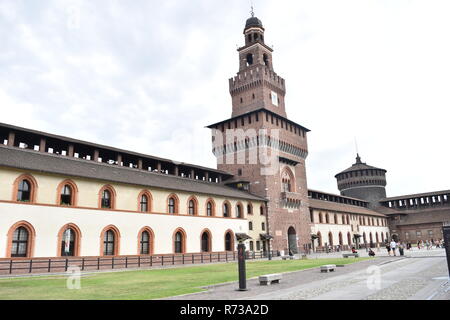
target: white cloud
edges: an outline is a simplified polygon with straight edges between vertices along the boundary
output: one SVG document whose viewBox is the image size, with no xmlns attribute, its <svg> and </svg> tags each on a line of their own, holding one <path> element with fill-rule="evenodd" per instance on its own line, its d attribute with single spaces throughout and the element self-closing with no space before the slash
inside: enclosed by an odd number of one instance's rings
<svg viewBox="0 0 450 320">
<path fill-rule="evenodd" d="M 237 45 L 242 45 L 245 19 L 249 16 L 249 5 L 246 1 L 232 0 L 222 3 L 203 0 L 189 1 L 135 1 L 127 3 L 116 1 L 46 1 L 32 2 L 5 0 L 0 2 L 0 35 L 3 45 L 0 55 L 0 97 L 1 121 L 169 158 L 214 167 L 216 162 L 211 153 L 210 133 L 204 126 L 231 116 L 231 101 L 228 91 L 228 81 L 238 70 Z M 364 162 L 388 169 L 388 194 L 393 195 L 449 188 L 450 172 L 445 165 L 450 154 L 447 147 L 450 71 L 450 22 L 448 15 L 450 4 L 445 1 L 261 1 L 255 2 L 255 12 L 266 28 L 266 42 L 274 47 L 274 68 L 287 81 L 287 115 L 293 120 L 309 128 L 308 185 L 313 188 L 337 192 L 334 174 L 350 166 L 355 158 L 354 137 L 358 140 L 359 150 Z"/>
</svg>

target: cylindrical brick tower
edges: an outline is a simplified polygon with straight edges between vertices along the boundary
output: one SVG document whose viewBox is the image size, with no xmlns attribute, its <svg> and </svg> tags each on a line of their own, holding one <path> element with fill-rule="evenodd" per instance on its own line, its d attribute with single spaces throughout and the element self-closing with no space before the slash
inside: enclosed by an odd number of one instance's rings
<svg viewBox="0 0 450 320">
<path fill-rule="evenodd" d="M 357 154 L 356 161 L 351 167 L 335 175 L 340 193 L 343 195 L 368 201 L 375 204 L 379 200 L 386 197 L 386 192 L 385 188 L 386 184 L 386 170 L 384 169 L 374 167 L 362 162 L 359 154 Z"/>
</svg>

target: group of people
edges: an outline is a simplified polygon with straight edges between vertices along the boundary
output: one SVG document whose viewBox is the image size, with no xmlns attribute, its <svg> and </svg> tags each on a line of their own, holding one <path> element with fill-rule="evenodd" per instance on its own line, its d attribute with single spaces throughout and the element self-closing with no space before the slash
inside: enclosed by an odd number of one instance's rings
<svg viewBox="0 0 450 320">
<path fill-rule="evenodd" d="M 394 256 L 398 255 L 396 253 L 396 251 L 398 247 L 399 254 L 402 255 L 403 255 L 404 249 L 405 247 L 403 243 L 402 242 L 398 242 L 398 244 L 393 238 L 390 243 L 388 242 L 386 242 L 385 246 L 389 256 L 391 256 L 391 251 L 392 253 L 392 255 Z"/>
<path fill-rule="evenodd" d="M 434 247 L 437 248 L 444 248 L 444 244 L 442 239 L 435 240 L 431 239 L 432 240 L 425 240 L 427 241 L 419 240 L 417 243 L 417 247 L 419 250 L 423 248 L 427 248 L 425 249 L 430 250 Z"/>
</svg>

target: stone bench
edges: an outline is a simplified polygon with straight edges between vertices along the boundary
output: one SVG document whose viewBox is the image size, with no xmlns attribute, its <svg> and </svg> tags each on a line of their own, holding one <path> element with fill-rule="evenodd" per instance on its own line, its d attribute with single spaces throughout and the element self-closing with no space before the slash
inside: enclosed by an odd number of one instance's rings
<svg viewBox="0 0 450 320">
<path fill-rule="evenodd" d="M 336 265 L 335 265 L 329 264 L 331 265 L 322 265 L 320 268 L 321 272 L 334 272 L 336 267 Z"/>
<path fill-rule="evenodd" d="M 289 259 L 291 259 L 292 261 L 293 257 L 294 256 L 287 255 L 283 256 L 280 257 L 284 260 Z"/>
<path fill-rule="evenodd" d="M 269 285 L 273 283 L 279 283 L 279 282 L 282 278 L 282 274 L 267 274 L 269 275 L 265 275 L 259 276 L 259 281 L 260 285 Z"/>
<path fill-rule="evenodd" d="M 357 253 L 344 253 L 343 256 L 345 258 L 349 258 L 347 257 L 352 256 L 356 258 L 357 257 L 359 257 L 359 254 Z"/>
</svg>

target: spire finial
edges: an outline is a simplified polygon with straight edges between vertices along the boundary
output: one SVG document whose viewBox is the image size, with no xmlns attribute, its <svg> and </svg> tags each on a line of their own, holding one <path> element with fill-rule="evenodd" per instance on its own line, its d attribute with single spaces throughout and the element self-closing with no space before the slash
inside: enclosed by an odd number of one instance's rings
<svg viewBox="0 0 450 320">
<path fill-rule="evenodd" d="M 252 0 L 250 1 L 251 7 L 251 11 L 250 12 L 252 17 L 254 17 L 254 12 L 253 1 Z"/>
</svg>

